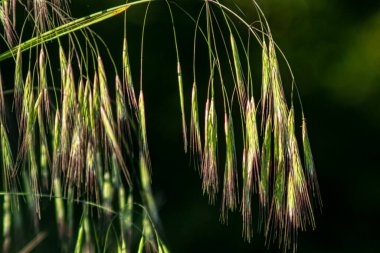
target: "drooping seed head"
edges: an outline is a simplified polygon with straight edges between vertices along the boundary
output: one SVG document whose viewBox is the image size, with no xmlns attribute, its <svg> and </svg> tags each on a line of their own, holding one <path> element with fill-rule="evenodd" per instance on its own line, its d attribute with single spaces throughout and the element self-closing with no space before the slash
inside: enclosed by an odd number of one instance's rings
<svg viewBox="0 0 380 253">
<path fill-rule="evenodd" d="M 239 103 L 241 107 L 241 108 L 244 112 L 246 105 L 246 98 L 247 100 L 246 93 L 246 89 L 245 85 L 243 72 L 239 55 L 238 48 L 238 47 L 234 38 L 233 34 L 231 32 L 230 36 L 230 40 L 233 56 L 234 65 L 235 69 L 236 87 L 236 89 L 238 93 Z"/>
<path fill-rule="evenodd" d="M 22 70 L 22 57 L 21 48 L 19 48 L 17 53 L 15 65 L 14 84 L 14 101 L 15 105 L 16 115 L 19 119 L 21 113 L 19 109 L 21 106 L 21 99 L 23 95 L 24 86 Z"/>
<path fill-rule="evenodd" d="M 203 193 L 207 193 L 209 197 L 209 201 L 212 205 L 215 202 L 217 193 L 218 193 L 219 183 L 217 167 L 217 145 L 218 141 L 217 126 L 217 117 L 213 98 L 207 100 L 206 104 L 205 117 L 205 143 L 203 155 L 202 176 L 202 183 Z"/>
<path fill-rule="evenodd" d="M 123 43 L 123 77 L 125 84 L 125 88 L 127 92 L 129 105 L 137 112 L 138 110 L 138 106 L 134 88 L 133 85 L 133 81 L 132 77 L 130 64 L 128 50 L 127 40 L 128 39 L 124 38 Z"/>
<path fill-rule="evenodd" d="M 307 184 L 311 190 L 311 195 L 315 198 L 316 204 L 321 210 L 322 206 L 322 201 L 320 192 L 319 187 L 319 185 L 315 168 L 313 156 L 309 139 L 306 120 L 303 114 L 302 116 L 302 140 L 303 146 L 304 160 L 307 183 Z"/>
<path fill-rule="evenodd" d="M 43 92 L 43 105 L 45 113 L 46 118 L 47 116 L 47 120 L 49 123 L 50 115 L 50 103 L 48 89 L 47 83 L 46 66 L 45 54 L 43 48 L 41 48 L 39 58 L 39 91 L 42 92 Z"/>
<path fill-rule="evenodd" d="M 238 187 L 237 168 L 236 149 L 235 145 L 234 128 L 232 116 L 231 111 L 227 117 L 227 113 L 225 113 L 225 118 L 224 125 L 226 145 L 226 158 L 224 176 L 224 181 L 222 201 L 222 211 L 221 216 L 222 222 L 228 223 L 228 210 L 234 211 L 236 209 L 238 200 Z"/>
<path fill-rule="evenodd" d="M 198 155 L 199 159 L 198 162 L 202 163 L 202 149 L 199 120 L 198 102 L 197 95 L 197 86 L 195 82 L 194 81 L 192 90 L 191 107 L 191 113 L 190 134 L 190 149 L 191 149 L 194 156 Z"/>
</svg>

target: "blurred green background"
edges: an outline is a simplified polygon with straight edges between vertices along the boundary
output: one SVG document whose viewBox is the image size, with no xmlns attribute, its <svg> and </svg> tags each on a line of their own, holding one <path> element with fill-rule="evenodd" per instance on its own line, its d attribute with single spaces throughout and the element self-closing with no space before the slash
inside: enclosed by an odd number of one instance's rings
<svg viewBox="0 0 380 253">
<path fill-rule="evenodd" d="M 380 1 L 372 0 L 259 0 L 271 26 L 274 38 L 285 53 L 293 69 L 300 92 L 309 126 L 309 130 L 324 206 L 322 215 L 316 214 L 317 230 L 299 233 L 298 252 L 380 252 L 380 243 L 377 223 L 380 212 L 380 150 L 379 146 L 380 140 Z M 272 245 L 269 251 L 265 249 L 262 235 L 256 233 L 252 244 L 245 243 L 241 237 L 241 219 L 239 213 L 231 215 L 229 227 L 219 223 L 220 203 L 215 206 L 209 206 L 201 191 L 201 182 L 196 171 L 189 165 L 190 157 L 184 154 L 182 146 L 180 116 L 175 69 L 175 54 L 168 14 L 164 4 L 153 4 L 150 13 L 147 27 L 144 87 L 146 99 L 148 135 L 154 175 L 153 184 L 163 224 L 165 238 L 173 252 L 283 252 Z M 191 63 L 194 26 L 178 9 L 174 9 L 177 25 L 187 98 L 189 103 L 192 80 Z M 132 63 L 135 67 L 135 77 L 138 73 L 139 42 L 143 8 L 129 9 L 129 35 Z M 119 17 L 94 27 L 110 44 L 115 43 L 115 54 L 121 54 L 121 17 Z M 100 3 L 105 1 L 81 1 L 82 8 L 74 11 L 102 8 L 119 1 L 110 1 L 106 4 Z M 249 0 L 234 0 L 250 19 L 254 17 L 254 11 Z M 196 14 L 200 6 L 200 1 L 178 1 L 191 13 Z M 223 166 L 221 158 L 218 163 Z M 290 87 L 285 80 L 284 85 Z"/>
<path fill-rule="evenodd" d="M 316 214 L 317 230 L 299 233 L 298 253 L 311 252 L 380 252 L 380 241 L 377 223 L 380 213 L 380 105 L 380 0 L 258 0 L 268 18 L 274 38 L 285 53 L 293 69 L 304 106 L 324 205 L 323 214 Z M 239 213 L 232 213 L 228 227 L 219 223 L 220 203 L 215 206 L 208 205 L 207 197 L 202 196 L 201 183 L 197 172 L 189 165 L 190 157 L 183 152 L 178 92 L 176 80 L 176 62 L 170 20 L 165 3 L 152 4 L 146 29 L 144 84 L 147 116 L 148 136 L 153 168 L 153 186 L 164 229 L 164 237 L 173 252 L 283 252 L 272 245 L 268 251 L 264 246 L 263 236 L 256 233 L 251 244 L 244 242 L 241 236 L 241 219 Z M 192 49 L 194 26 L 178 9 L 174 9 L 178 31 L 180 51 L 183 66 L 188 117 L 192 78 Z M 137 83 L 139 64 L 141 26 L 144 7 L 128 9 L 128 35 L 132 66 Z M 122 41 L 122 15 L 92 27 L 104 38 L 116 59 L 120 60 Z M 81 0 L 71 2 L 72 14 L 77 17 L 123 2 L 118 0 L 106 1 Z M 235 0 L 250 21 L 255 15 L 250 0 Z M 183 0 L 178 2 L 194 15 L 199 11 L 201 1 Z M 200 79 L 207 73 L 206 66 L 200 66 Z M 220 169 L 224 166 L 224 159 L 219 159 Z M 289 87 L 289 82 L 284 81 L 284 86 Z M 201 100 L 200 112 L 205 100 Z M 286 67 L 282 64 L 283 73 Z"/>
</svg>

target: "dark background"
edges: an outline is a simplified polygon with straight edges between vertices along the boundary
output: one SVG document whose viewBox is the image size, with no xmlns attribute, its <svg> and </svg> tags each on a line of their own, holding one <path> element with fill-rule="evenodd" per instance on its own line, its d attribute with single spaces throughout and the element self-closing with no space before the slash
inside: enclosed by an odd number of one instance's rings
<svg viewBox="0 0 380 253">
<path fill-rule="evenodd" d="M 379 236 L 377 224 L 380 212 L 379 162 L 380 124 L 380 49 L 380 1 L 330 0 L 258 0 L 269 21 L 274 38 L 285 53 L 293 69 L 300 91 L 309 126 L 309 130 L 324 206 L 322 215 L 316 214 L 317 230 L 299 233 L 298 252 L 380 252 Z M 239 213 L 231 215 L 229 227 L 219 223 L 220 203 L 215 206 L 208 205 L 206 196 L 202 196 L 201 183 L 197 172 L 189 165 L 190 157 L 183 152 L 181 133 L 180 113 L 175 70 L 175 54 L 168 14 L 164 4 L 154 4 L 149 15 L 147 27 L 144 87 L 147 115 L 148 135 L 154 175 L 153 185 L 160 210 L 166 240 L 173 252 L 282 252 L 273 246 L 265 250 L 262 234 L 256 234 L 252 244 L 245 243 L 241 237 L 241 219 Z M 186 101 L 189 106 L 192 80 L 191 63 L 194 26 L 178 9 L 174 9 L 177 25 L 184 74 Z M 129 36 L 132 61 L 137 76 L 138 72 L 139 42 L 143 8 L 130 8 L 129 13 Z M 121 36 L 120 17 L 93 28 L 111 42 L 118 42 L 116 54 L 120 52 Z M 246 14 L 248 20 L 255 18 L 250 1 L 241 0 L 236 2 Z M 200 6 L 199 1 L 178 1 L 195 15 Z M 81 1 L 95 9 L 100 8 L 91 1 Z M 200 99 L 200 112 L 205 101 Z M 219 158 L 219 163 L 222 168 L 224 160 Z M 284 81 L 285 88 L 290 86 L 289 82 Z M 208 62 L 205 54 L 204 63 Z M 283 73 L 286 67 L 282 64 Z M 187 107 L 188 120 L 190 115 Z"/>
<path fill-rule="evenodd" d="M 374 0 L 258 0 L 270 24 L 274 38 L 286 55 L 293 69 L 301 95 L 308 123 L 309 135 L 313 151 L 324 205 L 322 214 L 316 214 L 317 230 L 299 233 L 298 253 L 311 252 L 380 252 L 378 226 L 380 207 L 379 161 L 380 145 L 380 1 Z M 146 31 L 144 75 L 144 85 L 149 143 L 153 170 L 153 187 L 162 220 L 164 238 L 172 252 L 283 252 L 272 245 L 269 250 L 264 247 L 264 237 L 256 232 L 252 243 L 245 243 L 241 236 L 241 218 L 239 212 L 230 215 L 230 222 L 227 227 L 219 222 L 220 210 L 220 196 L 216 206 L 209 206 L 207 196 L 202 196 L 201 183 L 198 173 L 190 164 L 190 156 L 183 152 L 175 54 L 170 20 L 165 3 L 154 3 L 150 11 Z M 174 7 L 183 71 L 188 123 L 190 119 L 189 107 L 192 81 L 192 59 L 194 24 Z M 128 10 L 128 34 L 131 62 L 136 85 L 138 82 L 141 27 L 144 7 L 134 7 Z M 120 62 L 123 31 L 123 17 L 119 16 L 91 27 L 104 38 L 116 60 Z M 83 0 L 71 2 L 73 16 L 77 17 L 118 4 L 123 1 L 104 1 Z M 207 80 L 208 61 L 205 48 L 200 47 L 198 68 L 200 80 Z M 235 0 L 250 21 L 255 20 L 255 13 L 250 0 Z M 183 0 L 178 2 L 195 16 L 199 10 L 202 1 Z M 200 119 L 203 123 L 204 94 L 207 84 L 199 82 Z M 286 77 L 286 68 L 281 61 L 285 89 L 291 86 Z M 259 69 L 261 57 L 257 53 L 252 61 L 255 69 Z M 219 169 L 224 167 L 224 159 L 219 157 Z M 44 241 L 43 248 L 52 242 Z M 218 114 L 221 127 L 222 115 Z M 221 100 L 217 106 L 222 107 Z"/>
</svg>

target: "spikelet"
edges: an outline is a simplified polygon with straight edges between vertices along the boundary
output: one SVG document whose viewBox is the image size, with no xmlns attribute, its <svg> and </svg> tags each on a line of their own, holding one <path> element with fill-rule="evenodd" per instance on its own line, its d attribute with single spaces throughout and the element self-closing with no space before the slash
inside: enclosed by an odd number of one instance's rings
<svg viewBox="0 0 380 253">
<path fill-rule="evenodd" d="M 47 83 L 46 66 L 45 54 L 43 49 L 42 47 L 40 51 L 39 62 L 39 92 L 43 92 L 43 101 L 42 105 L 43 105 L 47 122 L 50 122 L 50 103 L 48 89 Z"/>
<path fill-rule="evenodd" d="M 183 87 L 182 72 L 180 63 L 178 60 L 177 67 L 178 83 L 180 99 L 180 103 L 182 120 L 182 129 L 184 145 L 184 150 L 186 154 L 187 152 L 187 148 L 188 144 L 187 137 L 187 128 L 185 111 L 184 102 Z"/>
<path fill-rule="evenodd" d="M 64 91 L 66 83 L 67 71 L 68 64 L 66 58 L 64 51 L 62 47 L 63 46 L 59 46 L 59 60 L 60 64 L 61 82 L 61 90 Z"/>
<path fill-rule="evenodd" d="M 265 125 L 266 120 L 270 111 L 272 93 L 271 92 L 270 71 L 271 71 L 269 63 L 268 52 L 267 46 L 265 40 L 263 40 L 262 55 L 262 81 L 261 92 L 262 114 L 262 130 Z"/>
<path fill-rule="evenodd" d="M 241 208 L 243 219 L 243 231 L 242 231 L 244 239 L 250 242 L 252 237 L 253 233 L 251 226 L 252 222 L 252 203 L 251 205 L 252 194 L 255 190 L 255 184 L 257 184 L 259 180 L 259 162 L 260 156 L 258 136 L 256 118 L 256 113 L 254 99 L 252 96 L 247 102 L 245 112 L 245 118 L 246 120 L 245 125 L 246 129 L 245 144 L 243 158 L 243 178 L 242 201 Z"/>
<path fill-rule="evenodd" d="M 218 190 L 219 184 L 217 166 L 217 145 L 218 141 L 217 126 L 217 117 L 213 98 L 206 100 L 205 119 L 205 143 L 203 155 L 202 176 L 202 184 L 203 194 L 207 193 L 209 197 L 210 204 L 214 204 Z"/>
<path fill-rule="evenodd" d="M 101 102 L 99 86 L 98 76 L 96 73 L 94 76 L 93 87 L 93 91 L 92 106 L 90 106 L 91 116 L 91 129 L 97 129 L 97 122 L 99 121 L 100 115 L 100 110 Z M 97 139 L 98 138 L 95 138 L 95 142 Z"/>
<path fill-rule="evenodd" d="M 83 182 L 84 174 L 83 176 L 84 165 L 85 161 L 84 160 L 85 155 L 84 146 L 84 138 L 83 121 L 81 116 L 79 112 L 77 112 L 74 127 L 73 133 L 71 141 L 70 152 L 68 166 L 68 170 L 66 176 L 66 188 L 74 185 L 77 190 L 77 197 L 79 198 L 81 191 L 81 183 Z"/>
<path fill-rule="evenodd" d="M 198 158 L 198 162 L 202 163 L 202 148 L 199 121 L 198 101 L 197 96 L 197 86 L 195 81 L 193 84 L 192 90 L 191 107 L 191 113 L 190 134 L 190 148 L 196 162 Z M 196 164 L 198 164 L 197 161 Z"/>
<path fill-rule="evenodd" d="M 238 188 L 237 167 L 236 152 L 234 132 L 234 128 L 232 116 L 231 111 L 227 117 L 227 113 L 225 113 L 225 118 L 224 125 L 226 144 L 226 158 L 224 176 L 224 184 L 223 189 L 222 204 L 221 221 L 224 223 L 228 223 L 228 210 L 234 211 L 236 209 L 238 200 Z"/>
<path fill-rule="evenodd" d="M 16 114 L 17 119 L 20 120 L 20 115 L 21 99 L 23 96 L 23 91 L 24 87 L 22 69 L 22 59 L 21 48 L 19 48 L 17 53 L 16 60 L 15 64 L 16 64 L 15 68 L 14 81 L 14 103 Z"/>
<path fill-rule="evenodd" d="M 85 187 L 87 194 L 87 198 L 90 199 L 94 196 L 95 196 L 95 200 L 97 204 L 100 201 L 99 196 L 97 178 L 96 165 L 96 161 L 94 145 L 92 139 L 93 138 L 90 138 L 87 144 L 86 159 L 85 163 L 86 163 Z"/>
<path fill-rule="evenodd" d="M 72 129 L 74 120 L 76 99 L 75 92 L 74 79 L 71 64 L 68 64 L 65 80 L 66 80 L 63 93 L 62 112 L 61 144 L 60 149 L 61 155 L 60 160 L 61 158 L 61 169 L 65 174 L 68 167 L 70 151 L 70 147 L 71 143 L 70 142 Z"/>
<path fill-rule="evenodd" d="M 113 126 L 105 110 L 102 105 L 101 110 L 101 118 L 105 132 L 107 136 L 107 139 L 109 144 L 112 149 L 113 153 L 116 157 L 119 164 L 130 187 L 132 187 L 132 183 L 129 171 L 125 163 L 123 158 L 122 151 L 118 143 Z"/>
<path fill-rule="evenodd" d="M 77 99 L 78 101 L 78 106 L 81 114 L 82 112 L 83 114 L 84 101 L 85 97 L 84 99 L 84 88 L 83 79 L 81 79 L 79 80 L 78 91 Z"/>
<path fill-rule="evenodd" d="M 286 152 L 287 138 L 287 123 L 288 111 L 283 91 L 277 59 L 274 44 L 271 38 L 269 44 L 269 61 L 271 73 L 271 79 L 273 102 L 273 121 L 274 143 L 274 178 L 273 201 L 274 209 L 271 210 L 271 215 L 275 215 L 272 219 L 275 227 L 273 231 L 278 231 L 282 233 L 284 223 L 283 222 L 284 213 L 285 183 Z M 267 233 L 269 228 L 267 227 Z"/>
<path fill-rule="evenodd" d="M 144 97 L 143 92 L 141 89 L 139 96 L 139 142 L 140 154 L 142 154 L 145 160 L 147 168 L 149 173 L 151 172 L 151 167 L 149 151 L 147 137 L 146 129 L 145 110 Z"/>
<path fill-rule="evenodd" d="M 236 42 L 232 33 L 230 35 L 230 40 L 233 56 L 234 65 L 235 69 L 236 86 L 237 94 L 238 92 L 239 103 L 242 111 L 244 111 L 246 106 L 246 98 L 247 100 L 246 93 L 246 89 L 244 81 L 244 77 L 240 59 L 238 49 Z"/>
<path fill-rule="evenodd" d="M 264 209 L 266 209 L 268 205 L 269 198 L 268 193 L 269 195 L 269 187 L 270 181 L 269 183 L 271 160 L 271 146 L 272 138 L 271 132 L 272 130 L 271 117 L 269 116 L 266 122 L 264 138 L 264 141 L 262 147 L 261 159 L 260 178 L 259 192 L 261 205 L 263 214 L 267 211 Z"/>
<path fill-rule="evenodd" d="M 123 73 L 124 85 L 127 92 L 129 105 L 136 111 L 134 112 L 138 112 L 138 106 L 136 98 L 135 91 L 133 86 L 133 82 L 132 77 L 130 64 L 128 50 L 127 40 L 128 39 L 124 38 L 123 43 L 123 53 L 122 57 L 123 61 Z"/>
<path fill-rule="evenodd" d="M 60 164 L 60 120 L 59 111 L 57 110 L 55 115 L 54 128 L 52 135 L 53 137 L 53 151 L 52 172 L 51 174 L 52 178 L 52 182 L 53 186 L 50 193 L 54 193 L 55 216 L 57 221 L 59 238 L 62 239 L 64 235 L 65 231 L 65 226 L 66 226 L 64 218 L 65 216 L 65 209 L 64 207 L 61 183 L 61 179 L 58 173 Z"/>
<path fill-rule="evenodd" d="M 60 133 L 61 129 L 60 124 L 60 115 L 58 110 L 57 109 L 55 116 L 54 126 L 53 139 L 53 151 L 52 170 L 52 181 L 53 181 L 57 178 L 59 178 L 59 173 L 58 175 L 60 163 Z"/>
<path fill-rule="evenodd" d="M 91 89 L 91 85 L 89 80 L 87 80 L 86 83 L 84 90 L 84 100 L 82 104 L 82 108 L 81 112 L 84 118 L 85 126 L 89 132 L 91 130 L 91 124 L 90 105 L 92 102 L 92 96 Z"/>
<path fill-rule="evenodd" d="M 1 119 L 0 121 L 0 133 L 1 151 L 2 171 L 3 183 L 4 191 L 7 192 L 14 190 L 15 190 L 14 173 L 14 169 L 13 158 L 11 149 L 6 128 L 3 123 Z"/>
<path fill-rule="evenodd" d="M 15 24 L 15 20 L 14 21 L 13 24 L 10 15 L 9 16 L 10 11 L 9 9 L 11 8 L 13 13 L 14 13 L 15 7 L 12 3 L 15 1 L 13 0 L 12 1 L 10 7 L 8 2 L 9 1 L 3 1 L 1 6 L 0 7 L 0 21 L 2 24 L 4 29 L 5 37 L 5 38 L 7 42 L 10 46 L 14 46 L 17 38 L 13 25 Z M 16 15 L 14 15 L 13 15 L 14 20 Z"/>
<path fill-rule="evenodd" d="M 249 181 L 255 180 L 248 183 L 254 185 L 259 179 L 259 167 L 260 151 L 258 135 L 256 119 L 256 111 L 255 104 L 253 96 L 247 102 L 245 118 L 246 118 L 246 143 L 247 153 L 246 158 L 248 174 Z M 248 188 L 252 189 L 252 185 Z"/>
<path fill-rule="evenodd" d="M 46 0 L 35 0 L 33 1 L 34 5 L 33 7 L 34 11 L 34 19 L 38 28 L 37 30 L 41 32 L 42 32 L 46 31 L 46 27 L 48 23 L 48 18 L 49 12 L 48 14 L 47 4 Z"/>
<path fill-rule="evenodd" d="M 117 75 L 115 79 L 116 100 L 116 116 L 117 120 L 118 132 L 119 137 L 121 137 L 122 129 L 125 126 L 127 126 L 127 114 L 128 114 L 125 100 L 123 90 L 121 84 L 120 79 Z"/>
<path fill-rule="evenodd" d="M 289 163 L 288 188 L 287 201 L 287 210 L 286 223 L 284 239 L 284 248 L 288 248 L 292 247 L 295 253 L 297 246 L 296 242 L 297 238 L 297 230 L 300 229 L 305 230 L 307 225 L 310 224 L 314 229 L 315 225 L 313 212 L 307 189 L 306 179 L 305 178 L 299 153 L 294 127 L 294 110 L 292 106 L 289 114 L 288 121 L 288 132 L 289 140 L 287 152 Z"/>
<path fill-rule="evenodd" d="M 322 202 L 317 176 L 316 172 L 312 153 L 309 139 L 308 134 L 306 120 L 304 116 L 304 114 L 302 114 L 302 136 L 303 146 L 304 160 L 305 168 L 307 183 L 310 189 L 310 195 L 311 195 L 315 198 L 316 204 L 320 209 L 321 210 L 323 205 Z"/>
<path fill-rule="evenodd" d="M 38 178 L 39 178 L 38 167 L 36 157 L 35 148 L 34 150 L 35 144 L 34 132 L 35 122 L 37 117 L 37 113 L 40 103 L 42 99 L 42 93 L 40 93 L 35 103 L 34 101 L 34 97 L 32 92 L 29 98 L 29 112 L 27 120 L 25 141 L 23 146 L 27 151 L 30 164 L 30 175 L 31 185 L 33 189 L 33 197 L 35 201 L 35 210 L 39 218 L 41 218 L 40 208 L 40 204 L 39 200 L 40 198 L 39 191 L 40 193 Z"/>
<path fill-rule="evenodd" d="M 98 74 L 99 80 L 100 96 L 101 104 L 104 109 L 112 127 L 113 129 L 114 127 L 112 109 L 111 103 L 108 91 L 106 74 L 105 71 L 104 66 L 102 62 L 100 55 L 98 58 Z"/>
</svg>

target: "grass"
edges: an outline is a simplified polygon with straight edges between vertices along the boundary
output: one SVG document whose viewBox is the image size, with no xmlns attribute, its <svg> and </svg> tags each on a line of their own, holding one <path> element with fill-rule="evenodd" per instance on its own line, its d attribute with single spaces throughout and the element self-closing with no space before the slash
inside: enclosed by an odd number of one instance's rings
<svg viewBox="0 0 380 253">
<path fill-rule="evenodd" d="M 18 200 L 24 198 L 38 236 L 23 248 L 26 253 L 37 247 L 50 231 L 39 231 L 40 221 L 46 204 L 55 209 L 55 222 L 61 250 L 79 252 L 169 252 L 166 242 L 161 238 L 162 226 L 152 190 L 152 176 L 154 164 L 150 161 L 143 83 L 144 52 L 145 25 L 153 4 L 161 4 L 154 0 L 127 1 L 122 4 L 79 18 L 71 18 L 68 1 L 62 0 L 35 0 L 28 7 L 17 1 L 0 0 L 0 19 L 4 33 L 0 55 L 1 68 L 12 62 L 13 72 L 0 75 L 0 113 L 2 224 L 2 253 L 21 249 L 14 236 L 27 219 L 19 211 L 22 207 Z M 297 251 L 297 232 L 316 227 L 314 211 L 323 207 L 302 104 L 300 100 L 302 127 L 302 151 L 299 147 L 295 126 L 296 118 L 293 96 L 295 81 L 289 63 L 273 39 L 268 23 L 258 4 L 252 0 L 252 9 L 257 15 L 258 21 L 246 20 L 239 7 L 226 5 L 216 0 L 200 2 L 199 14 L 194 18 L 176 2 L 165 1 L 171 21 L 176 57 L 173 61 L 178 67 L 172 73 L 178 77 L 179 111 L 185 152 L 190 149 L 194 166 L 200 170 L 203 193 L 208 196 L 210 204 L 216 204 L 221 194 L 221 222 L 228 224 L 228 214 L 240 209 L 242 218 L 242 237 L 251 243 L 256 230 L 265 234 L 267 245 L 274 243 L 286 250 Z M 188 84 L 184 79 L 180 56 L 180 46 L 175 17 L 176 10 L 194 23 L 193 81 L 190 94 L 184 93 Z M 134 6 L 146 7 L 141 35 L 139 93 L 137 98 L 135 83 L 129 53 L 126 14 L 134 11 Z M 123 13 L 125 22 L 120 64 L 114 60 L 104 40 L 88 27 Z M 250 53 L 255 46 L 262 52 L 260 65 L 262 69 L 260 97 L 255 96 L 252 66 L 257 63 Z M 284 59 L 291 77 L 291 93 L 285 95 L 277 53 Z M 209 82 L 200 81 L 197 74 L 197 64 L 208 65 Z M 207 91 L 204 112 L 199 111 L 198 91 Z M 207 62 L 200 62 L 196 47 L 206 45 L 207 54 L 202 56 Z M 190 132 L 187 124 L 186 95 L 190 98 Z M 6 126 L 15 124 L 5 111 L 14 110 L 17 130 Z M 259 211 L 252 210 L 254 193 L 259 195 Z M 17 153 L 12 148 L 9 136 L 18 136 Z M 253 217 L 259 219 L 258 228 L 253 228 Z M 12 95 L 12 105 L 8 104 L 8 95 Z M 107 78 L 111 76 L 115 79 L 112 85 Z M 221 157 L 225 159 L 223 172 L 221 164 Z M 81 217 L 79 223 L 75 218 L 79 213 Z M 243 147 L 237 147 L 237 143 L 243 143 Z M 59 66 L 59 72 L 54 69 L 55 65 Z M 287 99 L 290 94 L 290 106 Z"/>
</svg>

